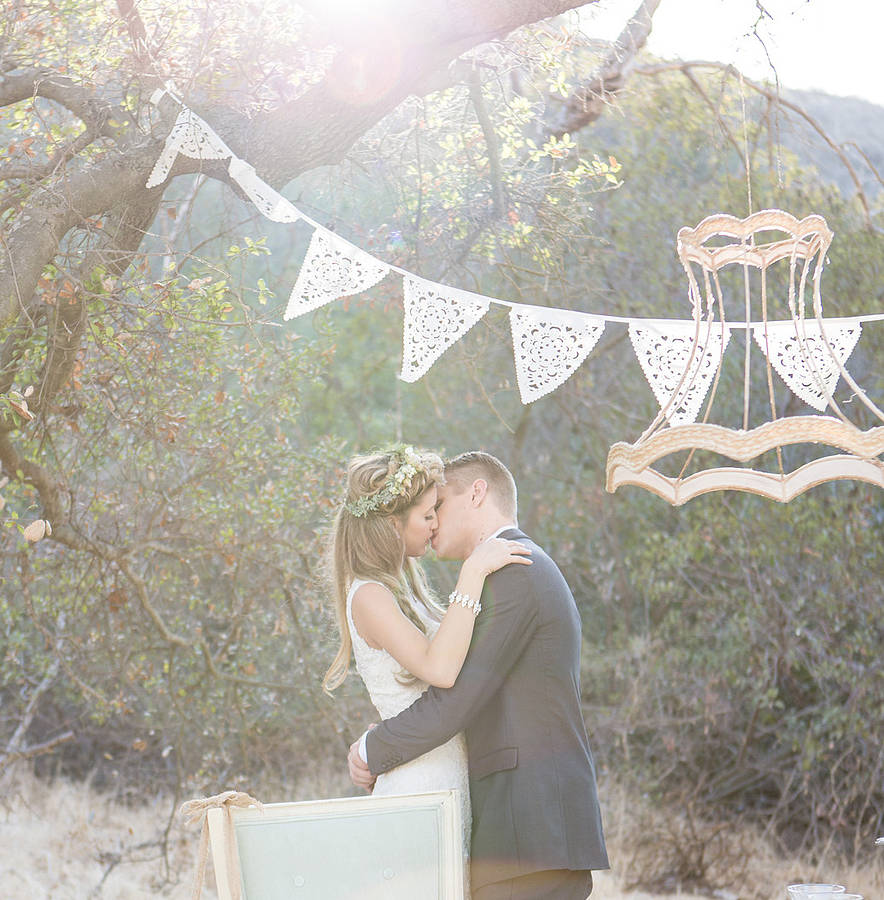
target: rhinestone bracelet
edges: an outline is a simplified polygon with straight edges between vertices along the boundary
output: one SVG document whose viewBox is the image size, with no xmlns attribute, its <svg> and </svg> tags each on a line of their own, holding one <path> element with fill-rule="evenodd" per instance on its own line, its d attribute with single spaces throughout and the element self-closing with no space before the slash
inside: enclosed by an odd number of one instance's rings
<svg viewBox="0 0 884 900">
<path fill-rule="evenodd" d="M 467 594 L 461 593 L 453 589 L 448 598 L 450 604 L 458 603 L 468 609 L 472 610 L 477 617 L 481 609 L 481 602 L 477 599 L 473 599 Z"/>
</svg>

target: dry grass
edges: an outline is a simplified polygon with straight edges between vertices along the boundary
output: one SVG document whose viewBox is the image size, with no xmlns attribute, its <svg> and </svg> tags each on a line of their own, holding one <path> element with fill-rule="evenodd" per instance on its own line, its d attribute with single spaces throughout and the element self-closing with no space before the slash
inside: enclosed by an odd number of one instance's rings
<svg viewBox="0 0 884 900">
<path fill-rule="evenodd" d="M 183 900 L 189 899 L 198 840 L 195 832 L 185 829 L 176 818 L 169 824 L 171 802 L 167 797 L 146 797 L 143 805 L 131 809 L 86 785 L 61 782 L 50 784 L 22 774 L 12 782 L 7 780 L 0 805 L 0 883 L 4 900 L 132 900 L 149 896 Z M 796 880 L 822 879 L 839 881 L 872 900 L 884 896 L 884 853 L 870 849 L 868 867 L 846 869 L 835 861 L 814 866 L 778 855 L 760 835 L 742 827 L 737 833 L 717 825 L 691 823 L 686 815 L 665 814 L 634 802 L 623 792 L 608 791 L 605 806 L 610 855 L 616 870 L 597 874 L 593 900 L 661 900 L 665 897 L 716 897 L 722 900 L 784 900 L 786 883 Z M 686 859 L 686 868 L 702 846 L 708 886 L 688 892 L 688 884 L 678 885 L 672 860 Z M 311 777 L 286 799 L 329 796 L 345 792 L 340 777 Z M 630 885 L 657 881 L 659 889 L 654 894 Z M 203 897 L 215 900 L 210 874 Z"/>
<path fill-rule="evenodd" d="M 161 797 L 149 798 L 143 806 L 129 810 L 109 796 L 90 789 L 87 785 L 58 782 L 50 785 L 26 774 L 6 784 L 5 798 L 0 807 L 0 882 L 5 900 L 86 900 L 92 898 L 131 900 L 148 896 L 186 899 L 190 894 L 188 879 L 196 846 L 195 838 L 175 822 L 169 832 L 167 858 L 161 847 L 170 812 L 169 802 Z"/>
<path fill-rule="evenodd" d="M 727 820 L 717 821 L 700 820 L 689 807 L 680 809 L 657 809 L 610 784 L 606 786 L 604 805 L 609 854 L 617 869 L 617 882 L 624 896 L 636 900 L 649 896 L 688 896 L 692 890 L 695 895 L 723 900 L 785 900 L 787 884 L 812 881 L 841 883 L 870 900 L 884 898 L 884 851 L 869 843 L 867 864 L 849 866 L 829 847 L 814 848 L 813 862 L 809 857 L 783 853 L 774 840 L 759 829 L 745 824 L 734 826 Z M 651 895 L 630 893 L 632 885 L 656 891 Z"/>
</svg>

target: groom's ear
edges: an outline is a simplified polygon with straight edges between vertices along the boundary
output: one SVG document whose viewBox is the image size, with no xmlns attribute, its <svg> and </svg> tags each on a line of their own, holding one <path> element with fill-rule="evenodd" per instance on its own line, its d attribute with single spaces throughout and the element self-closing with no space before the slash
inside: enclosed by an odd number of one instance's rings
<svg viewBox="0 0 884 900">
<path fill-rule="evenodd" d="M 478 479 L 473 482 L 472 486 L 471 501 L 473 506 L 477 507 L 481 505 L 487 496 L 488 488 L 487 480 L 482 479 Z"/>
</svg>

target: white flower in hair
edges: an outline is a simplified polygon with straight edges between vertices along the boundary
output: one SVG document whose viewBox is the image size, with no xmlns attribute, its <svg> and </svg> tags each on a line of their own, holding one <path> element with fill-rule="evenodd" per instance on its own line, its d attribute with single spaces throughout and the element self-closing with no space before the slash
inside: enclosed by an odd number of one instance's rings
<svg viewBox="0 0 884 900">
<path fill-rule="evenodd" d="M 362 518 L 384 506 L 396 497 L 405 495 L 411 486 L 412 479 L 420 472 L 427 472 L 420 456 L 411 445 L 405 446 L 397 445 L 390 451 L 393 457 L 399 464 L 396 472 L 388 476 L 382 488 L 376 494 L 360 497 L 357 501 L 345 503 L 345 507 L 350 514 L 358 518 Z"/>
</svg>

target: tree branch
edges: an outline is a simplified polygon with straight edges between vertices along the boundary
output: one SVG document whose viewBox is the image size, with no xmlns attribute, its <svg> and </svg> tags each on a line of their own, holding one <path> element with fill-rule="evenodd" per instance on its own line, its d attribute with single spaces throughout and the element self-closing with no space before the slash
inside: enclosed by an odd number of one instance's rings
<svg viewBox="0 0 884 900">
<path fill-rule="evenodd" d="M 125 23 L 132 43 L 136 70 L 143 79 L 148 82 L 153 81 L 159 82 L 161 78 L 155 64 L 155 56 L 148 37 L 146 28 L 133 0 L 117 0 L 117 8 L 121 17 Z"/>
<path fill-rule="evenodd" d="M 108 124 L 113 117 L 131 120 L 131 114 L 126 110 L 96 96 L 95 92 L 86 89 L 72 79 L 53 71 L 37 68 L 30 68 L 0 75 L 0 107 L 4 107 L 38 96 L 54 101 L 72 113 L 82 121 L 97 135 L 114 138 L 118 136 L 119 128 Z"/>
<path fill-rule="evenodd" d="M 561 119 L 550 132 L 557 137 L 574 132 L 596 120 L 603 114 L 611 96 L 621 90 L 634 66 L 638 54 L 645 45 L 652 29 L 653 16 L 662 0 L 643 0 L 611 47 L 604 60 L 581 90 L 575 93 L 567 102 Z"/>
<path fill-rule="evenodd" d="M 347 57 L 331 68 L 326 78 L 292 102 L 250 121 L 219 106 L 209 112 L 209 122 L 236 153 L 249 161 L 271 185 L 278 187 L 310 168 L 339 161 L 361 135 L 413 91 L 414 86 L 467 50 L 518 27 L 584 5 L 578 0 L 488 0 L 478 16 L 475 4 L 465 1 L 415 5 L 408 0 L 399 0 L 395 31 L 385 32 L 390 23 L 375 16 L 375 27 L 361 34 L 361 43 L 348 48 Z M 110 154 L 90 168 L 65 179 L 66 204 L 55 194 L 44 192 L 30 200 L 27 215 L 20 217 L 3 242 L 4 253 L 0 255 L 0 325 L 6 324 L 28 305 L 44 266 L 53 259 L 64 234 L 84 218 L 145 194 L 144 182 L 159 151 L 156 143 Z M 57 100 L 103 133 L 111 106 L 65 77 L 36 68 L 0 77 L 0 105 L 38 94 Z M 226 180 L 226 164 L 179 157 L 172 175 L 199 172 Z M 400 51 L 392 52 L 387 36 Z"/>
<path fill-rule="evenodd" d="M 0 328 L 29 306 L 43 269 L 55 258 L 61 239 L 70 229 L 89 217 L 98 215 L 126 202 L 142 203 L 148 199 L 158 204 L 162 192 L 145 195 L 144 183 L 159 151 L 156 143 L 124 152 L 111 152 L 91 167 L 66 178 L 64 195 L 45 187 L 35 193 L 28 204 L 27 213 L 19 217 L 5 235 L 0 233 L 3 251 L 0 255 Z"/>
<path fill-rule="evenodd" d="M 819 122 L 798 105 L 782 97 L 778 91 L 771 89 L 765 85 L 747 78 L 731 65 L 712 61 L 693 60 L 695 61 L 681 61 L 636 67 L 634 71 L 638 74 L 652 76 L 668 71 L 679 71 L 685 74 L 696 68 L 716 70 L 741 79 L 741 82 L 772 102 L 795 113 L 810 125 L 836 155 L 844 166 L 855 186 L 859 200 L 863 208 L 866 227 L 877 230 L 873 222 L 869 202 L 856 171 L 844 151 L 828 134 Z"/>
<path fill-rule="evenodd" d="M 0 759 L 0 773 L 16 762 L 34 758 L 51 752 L 60 745 L 73 740 L 75 736 L 72 731 L 67 731 L 54 738 L 20 750 L 5 753 Z"/>
<path fill-rule="evenodd" d="M 35 716 L 40 699 L 49 689 L 55 681 L 59 672 L 65 622 L 65 615 L 62 611 L 57 622 L 57 634 L 54 645 L 55 656 L 41 681 L 31 694 L 15 731 L 7 744 L 5 751 L 0 758 L 0 773 L 9 766 L 18 761 L 32 758 L 49 752 L 60 744 L 73 739 L 74 735 L 69 731 L 50 740 L 25 748 L 25 738 Z"/>
<path fill-rule="evenodd" d="M 725 136 L 733 147 L 739 157 L 743 158 L 743 149 L 728 127 L 720 113 L 720 111 L 715 105 L 702 86 L 690 70 L 685 70 L 683 74 L 713 114 L 718 122 Z"/>
<path fill-rule="evenodd" d="M 0 168 L 0 181 L 7 181 L 14 180 L 35 182 L 55 173 L 59 167 L 71 159 L 91 144 L 97 138 L 95 133 L 88 126 L 85 130 L 64 144 L 48 159 L 43 164 L 26 166 L 9 166 Z M 0 207 L 7 208 L 4 201 L 0 200 Z"/>
<path fill-rule="evenodd" d="M 863 159 L 877 181 L 880 185 L 884 186 L 884 179 L 863 149 L 853 141 L 849 141 L 844 144 L 845 147 L 850 147 L 857 151 Z"/>
<path fill-rule="evenodd" d="M 278 109 L 256 116 L 239 136 L 218 131 L 238 155 L 249 160 L 269 184 L 279 187 L 310 168 L 339 162 L 360 136 L 409 96 L 432 89 L 436 77 L 448 64 L 472 48 L 503 36 L 520 27 L 587 5 L 581 0 L 487 0 L 479 7 L 467 0 L 415 4 L 409 0 L 400 0 L 383 16 L 366 14 L 341 37 L 342 48 L 323 80 Z M 279 147 L 287 148 L 287 154 L 279 154 Z"/>
<path fill-rule="evenodd" d="M 497 137 L 482 94 L 481 80 L 478 69 L 474 66 L 471 71 L 468 83 L 470 98 L 484 137 L 488 155 L 494 215 L 501 218 L 505 210 L 505 202 L 503 181 Z"/>
<path fill-rule="evenodd" d="M 39 493 L 44 516 L 53 526 L 53 538 L 56 538 L 55 523 L 63 521 L 63 513 L 60 492 L 56 483 L 42 466 L 23 458 L 13 446 L 7 433 L 0 432 L 0 464 L 10 478 L 17 478 L 17 471 L 22 473 L 21 479 L 34 487 Z"/>
</svg>

